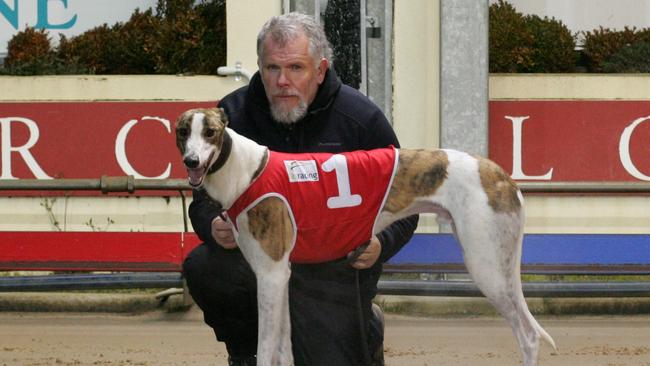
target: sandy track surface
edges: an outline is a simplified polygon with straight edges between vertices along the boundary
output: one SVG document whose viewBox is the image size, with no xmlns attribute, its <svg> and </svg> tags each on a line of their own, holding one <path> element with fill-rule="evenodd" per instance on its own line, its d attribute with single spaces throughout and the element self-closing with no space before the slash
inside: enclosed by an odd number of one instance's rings
<svg viewBox="0 0 650 366">
<path fill-rule="evenodd" d="M 12 366 L 59 365 L 142 365 L 226 365 L 226 354 L 222 345 L 216 343 L 210 329 L 203 324 L 200 312 L 193 310 L 186 313 L 170 314 L 159 312 L 137 315 L 47 313 L 0 313 L 0 365 Z M 386 365 L 399 366 L 420 366 L 483 365 L 490 366 L 521 365 L 514 338 L 500 318 L 418 318 L 388 315 L 387 319 L 386 342 Z M 650 366 L 650 316 L 629 317 L 583 317 L 541 318 L 541 324 L 551 333 L 559 347 L 558 353 L 545 344 L 540 354 L 540 365 L 603 366 Z"/>
</svg>

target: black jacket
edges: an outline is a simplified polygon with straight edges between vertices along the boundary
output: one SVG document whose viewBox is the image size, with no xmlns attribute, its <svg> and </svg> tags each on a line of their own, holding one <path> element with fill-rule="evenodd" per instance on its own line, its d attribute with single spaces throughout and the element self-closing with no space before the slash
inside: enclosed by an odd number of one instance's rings
<svg viewBox="0 0 650 366">
<path fill-rule="evenodd" d="M 254 75 L 249 85 L 242 87 L 223 98 L 218 105 L 224 109 L 229 119 L 229 127 L 238 133 L 268 147 L 272 150 L 284 152 L 340 152 L 358 150 L 368 150 L 392 145 L 399 147 L 398 141 L 389 123 L 379 108 L 365 96 L 356 90 L 341 83 L 334 71 L 330 69 L 303 119 L 292 125 L 286 125 L 275 122 L 271 116 L 268 103 L 259 72 Z M 378 235 L 382 246 L 382 253 L 378 264 L 387 260 L 401 249 L 411 237 L 417 225 L 418 220 L 417 215 L 394 223 Z M 219 213 L 218 208 L 213 205 L 203 192 L 195 191 L 193 201 L 190 205 L 189 212 L 193 226 L 197 234 L 203 241 L 214 243 L 211 233 L 211 222 Z"/>
</svg>

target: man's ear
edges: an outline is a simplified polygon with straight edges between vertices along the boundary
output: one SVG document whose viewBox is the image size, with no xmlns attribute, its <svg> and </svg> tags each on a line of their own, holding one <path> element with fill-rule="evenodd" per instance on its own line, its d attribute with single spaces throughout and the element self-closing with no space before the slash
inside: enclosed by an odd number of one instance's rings
<svg viewBox="0 0 650 366">
<path fill-rule="evenodd" d="M 329 67 L 329 60 L 325 58 L 321 58 L 321 59 L 318 66 L 318 84 L 322 83 L 325 77 L 327 71 Z"/>
</svg>

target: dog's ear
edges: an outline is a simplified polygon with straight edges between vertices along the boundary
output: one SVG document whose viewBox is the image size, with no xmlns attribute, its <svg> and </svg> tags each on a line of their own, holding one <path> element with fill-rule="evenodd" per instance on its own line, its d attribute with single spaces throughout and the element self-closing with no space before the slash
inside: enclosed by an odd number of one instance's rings
<svg viewBox="0 0 650 366">
<path fill-rule="evenodd" d="M 224 128 L 228 126 L 228 118 L 226 113 L 224 109 L 222 108 L 217 108 L 217 110 L 219 113 L 221 120 L 224 124 Z"/>
</svg>

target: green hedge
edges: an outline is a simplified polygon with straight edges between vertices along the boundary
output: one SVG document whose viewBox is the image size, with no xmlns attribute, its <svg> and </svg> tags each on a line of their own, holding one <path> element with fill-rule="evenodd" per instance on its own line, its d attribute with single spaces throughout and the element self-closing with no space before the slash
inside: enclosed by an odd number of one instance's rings
<svg viewBox="0 0 650 366">
<path fill-rule="evenodd" d="M 649 72 L 647 71 L 640 71 L 649 69 L 650 58 L 649 60 L 647 48 L 644 44 L 650 43 L 650 28 L 638 30 L 634 28 L 625 27 L 623 31 L 617 31 L 602 27 L 596 30 L 584 33 L 584 46 L 583 50 L 586 68 L 591 72 L 608 72 L 612 73 L 623 72 Z"/>
<path fill-rule="evenodd" d="M 602 28 L 573 35 L 561 21 L 519 13 L 513 6 L 505 1 L 501 0 L 491 5 L 489 11 L 490 21 L 489 48 L 489 56 L 490 73 L 519 73 L 542 72 L 550 73 L 563 72 L 605 72 L 612 73 L 647 72 L 650 67 L 647 44 L 650 43 L 650 28 L 638 30 L 634 28 L 625 28 L 621 31 Z M 576 41 L 580 34 L 584 40 L 578 51 Z"/>
<path fill-rule="evenodd" d="M 489 7 L 489 64 L 490 72 L 498 73 L 531 72 L 573 72 L 577 61 L 575 50 L 575 37 L 561 21 L 531 15 L 525 16 L 517 11 L 512 5 L 501 0 L 497 3 L 493 4 Z"/>
<path fill-rule="evenodd" d="M 183 73 L 216 74 L 218 67 L 226 64 L 226 29 L 225 0 L 203 0 L 195 4 L 194 0 L 158 0 L 155 12 L 151 10 L 143 12 L 136 10 L 128 21 L 110 26 L 104 24 L 70 39 L 61 36 L 59 44 L 55 49 L 51 45 L 51 40 L 47 33 L 29 28 L 17 34 L 10 40 L 4 66 L 0 73 L 16 75 L 67 74 L 87 73 L 92 74 L 174 74 Z"/>
<path fill-rule="evenodd" d="M 8 54 L 0 74 L 25 75 L 54 74 L 175 74 L 182 73 L 215 74 L 218 67 L 226 64 L 226 31 L 225 0 L 158 0 L 156 9 L 143 12 L 136 10 L 128 21 L 110 26 L 105 24 L 69 39 L 61 35 L 58 47 L 52 47 L 50 37 L 45 31 L 29 28 L 15 35 L 8 44 Z M 572 34 L 561 21 L 520 13 L 508 2 L 500 0 L 489 7 L 489 71 L 493 73 L 549 73 L 582 71 L 615 73 L 626 72 L 650 72 L 650 29 L 625 28 L 621 31 L 602 28 L 582 33 L 583 43 L 580 50 L 576 51 L 578 34 Z"/>
</svg>

